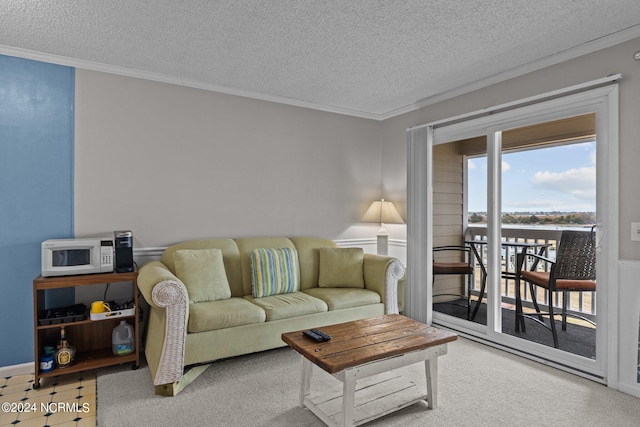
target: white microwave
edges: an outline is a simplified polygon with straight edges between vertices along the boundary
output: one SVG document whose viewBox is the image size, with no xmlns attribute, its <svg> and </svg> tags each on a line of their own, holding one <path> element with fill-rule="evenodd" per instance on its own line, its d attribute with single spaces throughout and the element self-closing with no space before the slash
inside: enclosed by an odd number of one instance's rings
<svg viewBox="0 0 640 427">
<path fill-rule="evenodd" d="M 76 275 L 98 273 L 113 272 L 114 245 L 112 240 L 108 240 L 96 238 L 78 238 L 76 239 L 54 239 L 43 241 L 41 245 L 41 273 L 43 277 L 70 275 Z"/>
</svg>

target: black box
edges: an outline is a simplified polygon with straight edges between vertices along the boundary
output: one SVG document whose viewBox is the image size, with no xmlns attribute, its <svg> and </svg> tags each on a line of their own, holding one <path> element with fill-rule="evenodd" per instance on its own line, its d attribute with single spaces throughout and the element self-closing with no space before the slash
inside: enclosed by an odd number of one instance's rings
<svg viewBox="0 0 640 427">
<path fill-rule="evenodd" d="M 121 231 L 115 231 L 115 271 L 118 273 L 131 272 L 135 269 L 133 267 L 132 236 L 132 232 L 128 230 Z"/>
</svg>

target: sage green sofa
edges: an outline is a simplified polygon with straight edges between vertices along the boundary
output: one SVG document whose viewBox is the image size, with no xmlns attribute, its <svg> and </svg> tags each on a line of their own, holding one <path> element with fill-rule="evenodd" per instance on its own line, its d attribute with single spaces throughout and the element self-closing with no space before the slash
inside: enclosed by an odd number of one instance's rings
<svg viewBox="0 0 640 427">
<path fill-rule="evenodd" d="M 140 268 L 137 282 L 139 289 L 150 307 L 147 322 L 145 353 L 157 394 L 175 395 L 203 371 L 202 364 L 219 359 L 285 346 L 280 336 L 284 332 L 306 329 L 398 312 L 397 284 L 404 273 L 404 265 L 395 258 L 364 253 L 357 248 L 340 248 L 331 240 L 312 237 L 259 237 L 254 238 L 194 240 L 170 246 L 163 253 L 161 260 L 148 263 Z M 262 250 L 278 250 L 282 248 L 295 255 L 290 273 L 297 276 L 297 289 L 256 298 L 258 273 L 252 267 L 259 263 L 256 253 Z M 189 255 L 199 259 L 200 254 L 222 258 L 203 264 L 203 270 L 191 266 Z M 204 275 L 208 281 L 222 282 L 221 288 L 193 287 L 194 280 L 202 286 Z M 202 298 L 203 291 L 211 295 Z"/>
</svg>

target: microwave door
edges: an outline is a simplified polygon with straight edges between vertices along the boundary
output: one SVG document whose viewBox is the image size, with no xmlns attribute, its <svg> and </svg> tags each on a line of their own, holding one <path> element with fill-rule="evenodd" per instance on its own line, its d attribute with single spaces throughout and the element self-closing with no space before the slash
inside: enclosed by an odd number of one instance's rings
<svg viewBox="0 0 640 427">
<path fill-rule="evenodd" d="M 52 254 L 52 266 L 55 267 L 60 267 L 67 266 L 68 264 L 67 255 L 67 251 L 65 250 L 54 250 Z"/>
<path fill-rule="evenodd" d="M 53 262 L 53 267 L 63 267 L 82 266 L 86 266 L 91 265 L 91 249 L 74 249 L 60 250 L 54 251 Z"/>
</svg>

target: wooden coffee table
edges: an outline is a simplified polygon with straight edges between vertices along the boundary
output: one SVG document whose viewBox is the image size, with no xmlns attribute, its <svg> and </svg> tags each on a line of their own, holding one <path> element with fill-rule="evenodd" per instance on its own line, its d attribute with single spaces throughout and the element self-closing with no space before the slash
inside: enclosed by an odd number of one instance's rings
<svg viewBox="0 0 640 427">
<path fill-rule="evenodd" d="M 300 406 L 307 407 L 329 426 L 353 426 L 362 424 L 423 400 L 427 401 L 428 408 L 433 409 L 437 406 L 437 358 L 447 353 L 447 343 L 458 339 L 456 334 L 428 326 L 397 314 L 393 314 L 318 328 L 333 338 L 329 341 L 318 343 L 304 336 L 301 331 L 282 334 L 282 340 L 302 355 L 302 378 L 300 396 Z M 331 392 L 311 395 L 312 368 L 314 364 L 343 382 L 342 395 Z M 425 361 L 426 381 L 426 393 L 413 382 L 392 371 L 394 369 Z M 367 378 L 357 385 L 356 381 Z"/>
</svg>

